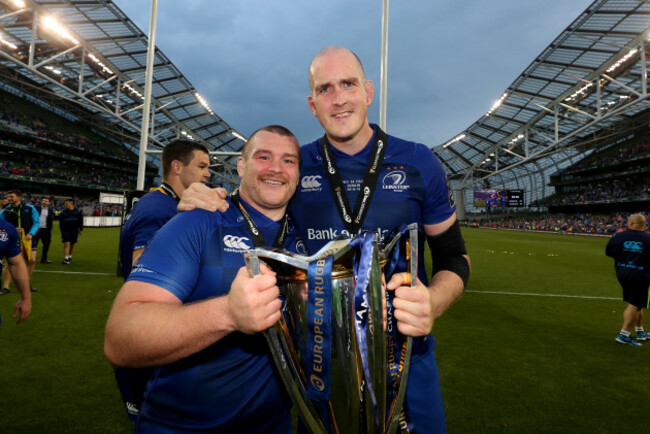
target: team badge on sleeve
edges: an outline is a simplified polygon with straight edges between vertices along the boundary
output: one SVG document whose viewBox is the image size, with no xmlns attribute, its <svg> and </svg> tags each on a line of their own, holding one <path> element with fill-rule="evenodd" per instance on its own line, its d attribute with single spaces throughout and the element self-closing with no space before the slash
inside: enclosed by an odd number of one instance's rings
<svg viewBox="0 0 650 434">
<path fill-rule="evenodd" d="M 454 207 L 455 206 L 455 202 L 452 190 L 450 185 L 449 180 L 447 180 L 448 194 L 449 203 L 450 207 Z"/>
</svg>

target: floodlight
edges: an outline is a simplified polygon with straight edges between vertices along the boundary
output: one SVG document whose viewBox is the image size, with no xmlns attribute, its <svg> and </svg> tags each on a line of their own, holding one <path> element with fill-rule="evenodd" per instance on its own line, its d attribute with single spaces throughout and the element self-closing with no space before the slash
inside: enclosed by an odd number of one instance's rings
<svg viewBox="0 0 650 434">
<path fill-rule="evenodd" d="M 210 114 L 214 114 L 213 112 L 207 103 L 207 101 L 197 92 L 195 92 L 195 96 L 199 102 Z"/>
<path fill-rule="evenodd" d="M 490 109 L 486 114 L 486 116 L 490 116 L 492 112 L 498 108 L 503 102 L 507 97 L 509 95 L 506 93 L 504 93 L 493 105 Z"/>
<path fill-rule="evenodd" d="M 448 142 L 444 145 L 443 144 L 443 148 L 447 148 L 448 147 L 452 144 L 461 140 L 466 137 L 466 134 L 462 133 L 456 137 Z"/>
<path fill-rule="evenodd" d="M 230 130 L 231 134 L 236 138 L 241 140 L 245 142 L 247 142 L 247 139 L 242 135 L 236 131 L 234 130 Z"/>
<path fill-rule="evenodd" d="M 49 66 L 45 66 L 44 68 L 50 71 L 55 74 L 60 75 L 62 74 L 62 71 L 53 67 L 48 65 Z"/>
<path fill-rule="evenodd" d="M 617 69 L 624 63 L 637 53 L 639 51 L 636 49 L 634 49 L 628 53 L 607 69 L 607 72 L 610 73 L 616 70 Z"/>
<path fill-rule="evenodd" d="M 42 24 L 47 28 L 57 33 L 61 37 L 72 42 L 77 46 L 80 42 L 70 34 L 67 29 L 58 22 L 55 17 L 51 16 L 46 16 L 41 19 Z"/>
<path fill-rule="evenodd" d="M 1 37 L 0 38 L 0 43 L 9 47 L 15 50 L 18 48 L 16 45 L 8 41 Z"/>
</svg>

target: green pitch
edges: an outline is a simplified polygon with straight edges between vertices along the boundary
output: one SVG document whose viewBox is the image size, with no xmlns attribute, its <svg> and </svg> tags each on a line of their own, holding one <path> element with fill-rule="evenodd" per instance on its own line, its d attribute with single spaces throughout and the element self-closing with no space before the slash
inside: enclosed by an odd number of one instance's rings
<svg viewBox="0 0 650 434">
<path fill-rule="evenodd" d="M 604 256 L 605 239 L 473 229 L 463 229 L 474 268 L 467 293 L 433 327 L 438 342 L 436 350 L 450 433 L 636 432 L 646 424 L 644 409 L 650 395 L 645 384 L 649 374 L 650 343 L 638 349 L 615 344 L 614 338 L 620 328 L 623 302 L 619 300 L 620 290 L 614 276 L 612 260 Z M 10 316 L 17 298 L 16 289 L 1 298 L 0 355 L 0 432 L 132 433 L 133 426 L 126 418 L 110 367 L 103 356 L 103 327 L 122 279 L 115 277 L 118 229 L 85 229 L 70 266 L 61 265 L 62 249 L 56 224 L 50 253 L 51 265 L 38 265 L 31 281 L 39 290 L 33 297 L 33 314 L 27 322 L 17 326 Z"/>
</svg>

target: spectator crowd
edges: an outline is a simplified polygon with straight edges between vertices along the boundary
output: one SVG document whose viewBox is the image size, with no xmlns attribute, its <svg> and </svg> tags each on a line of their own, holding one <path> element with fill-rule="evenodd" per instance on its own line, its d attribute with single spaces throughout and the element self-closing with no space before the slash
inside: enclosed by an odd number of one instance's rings
<svg viewBox="0 0 650 434">
<path fill-rule="evenodd" d="M 549 232 L 566 233 L 611 235 L 626 228 L 628 214 L 624 213 L 615 213 L 607 215 L 599 215 L 584 213 L 580 213 L 567 215 L 561 213 L 559 214 L 546 214 L 496 218 L 483 219 L 467 222 L 465 226 L 472 227 Z"/>
</svg>

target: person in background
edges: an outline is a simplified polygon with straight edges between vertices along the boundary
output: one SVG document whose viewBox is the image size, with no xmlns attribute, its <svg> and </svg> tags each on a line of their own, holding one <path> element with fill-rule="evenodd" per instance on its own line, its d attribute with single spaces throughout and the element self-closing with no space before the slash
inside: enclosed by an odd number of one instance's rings
<svg viewBox="0 0 650 434">
<path fill-rule="evenodd" d="M 614 340 L 622 345 L 641 346 L 641 342 L 650 340 L 650 333 L 645 332 L 643 326 L 643 309 L 648 307 L 648 293 L 650 285 L 650 234 L 645 232 L 646 224 L 646 217 L 641 214 L 632 214 L 628 219 L 628 229 L 613 235 L 606 246 L 606 255 L 613 258 L 617 278 L 622 288 L 624 301 L 628 303 L 623 313 L 623 324 L 620 332 Z M 631 335 L 634 328 L 636 341 Z"/>
<path fill-rule="evenodd" d="M 16 304 L 12 317 L 17 318 L 17 325 L 28 318 L 32 310 L 31 295 L 29 279 L 27 268 L 23 259 L 19 245 L 19 236 L 17 231 L 14 226 L 4 220 L 0 220 L 0 258 L 6 259 L 8 267 L 20 294 L 20 299 Z M 4 263 L 0 260 L 0 268 L 3 268 Z"/>
<path fill-rule="evenodd" d="M 200 143 L 187 140 L 177 140 L 170 143 L 163 148 L 161 160 L 162 174 L 162 184 L 152 191 L 141 197 L 126 217 L 120 240 L 120 252 L 123 278 L 127 278 L 133 265 L 137 263 L 138 259 L 156 232 L 177 213 L 176 207 L 180 196 L 189 185 L 195 182 L 205 183 L 210 176 L 209 168 L 210 162 L 208 149 Z"/>
<path fill-rule="evenodd" d="M 63 264 L 67 265 L 71 263 L 73 253 L 76 244 L 78 240 L 78 236 L 82 234 L 83 230 L 83 215 L 80 209 L 75 208 L 75 203 L 73 199 L 66 199 L 64 202 L 64 208 L 59 215 L 60 223 L 60 228 L 63 246 L 64 257 Z"/>
<path fill-rule="evenodd" d="M 40 263 L 43 264 L 49 264 L 53 261 L 48 260 L 48 253 L 51 242 L 51 236 L 53 225 L 54 211 L 50 206 L 50 199 L 45 197 L 41 201 L 41 205 L 35 205 L 35 209 L 39 214 L 39 228 L 33 239 L 32 252 L 32 261 L 35 266 L 37 256 L 38 244 L 41 239 L 43 245 Z M 32 266 L 30 273 L 30 279 L 34 268 Z"/>
<path fill-rule="evenodd" d="M 38 213 L 33 206 L 22 201 L 23 193 L 19 190 L 10 190 L 7 194 L 8 205 L 0 211 L 0 217 L 13 225 L 16 229 L 19 235 L 21 251 L 24 259 L 27 263 L 27 267 L 33 270 L 32 257 L 31 253 L 32 249 L 32 241 L 33 237 L 37 232 L 40 225 L 40 218 Z M 2 288 L 0 291 L 0 295 L 6 294 L 10 292 L 10 286 L 12 275 L 6 269 L 2 272 Z M 36 288 L 31 287 L 31 292 L 37 292 Z"/>
</svg>

